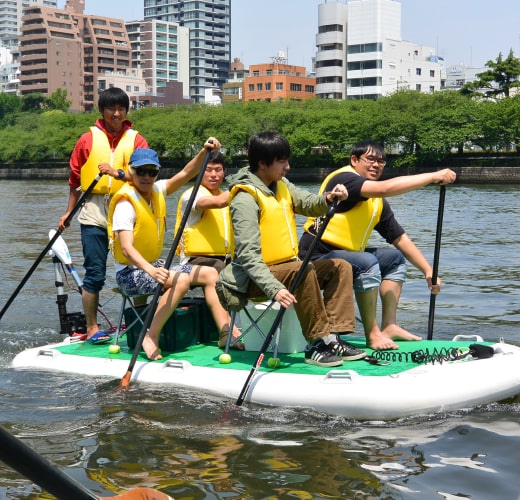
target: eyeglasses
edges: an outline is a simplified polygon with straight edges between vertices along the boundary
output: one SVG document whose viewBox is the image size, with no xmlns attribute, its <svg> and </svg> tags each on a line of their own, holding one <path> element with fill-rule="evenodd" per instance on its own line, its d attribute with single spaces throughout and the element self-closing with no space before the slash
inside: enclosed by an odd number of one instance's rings
<svg viewBox="0 0 520 500">
<path fill-rule="evenodd" d="M 378 158 L 374 156 L 371 155 L 363 157 L 364 156 L 359 157 L 368 163 L 376 163 L 384 167 L 386 164 L 386 160 L 381 159 L 383 158 Z"/>
<path fill-rule="evenodd" d="M 142 177 L 146 175 L 149 177 L 153 178 L 157 177 L 159 173 L 159 169 L 146 169 L 138 168 L 140 169 L 135 169 L 135 172 L 138 177 Z"/>
</svg>

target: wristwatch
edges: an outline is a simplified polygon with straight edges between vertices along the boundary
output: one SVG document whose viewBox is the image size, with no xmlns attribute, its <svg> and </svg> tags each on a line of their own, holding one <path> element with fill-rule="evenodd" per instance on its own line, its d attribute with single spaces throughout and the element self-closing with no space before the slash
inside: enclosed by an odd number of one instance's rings
<svg viewBox="0 0 520 500">
<path fill-rule="evenodd" d="M 124 170 L 120 169 L 118 170 L 117 171 L 118 174 L 117 179 L 122 180 L 125 178 L 125 174 L 126 175 Z"/>
</svg>

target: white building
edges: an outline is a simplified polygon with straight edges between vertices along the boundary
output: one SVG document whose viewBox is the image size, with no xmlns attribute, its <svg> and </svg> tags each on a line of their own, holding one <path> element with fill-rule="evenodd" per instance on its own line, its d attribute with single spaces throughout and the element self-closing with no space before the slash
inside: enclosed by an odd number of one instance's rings
<svg viewBox="0 0 520 500">
<path fill-rule="evenodd" d="M 46 7 L 55 8 L 57 7 L 57 0 L 0 0 L 0 44 L 5 47 L 15 47 L 18 43 L 18 39 L 20 35 L 20 29 L 22 22 L 23 9 L 30 6 L 39 5 Z"/>
<path fill-rule="evenodd" d="M 128 22 L 126 26 L 132 49 L 132 68 L 141 70 L 146 83 L 146 92 L 154 94 L 166 87 L 168 82 L 181 82 L 183 86 L 183 95 L 189 99 L 190 70 L 189 43 L 189 29 L 174 22 L 154 20 Z"/>
<path fill-rule="evenodd" d="M 316 93 L 318 98 L 349 99 L 375 99 L 392 93 L 402 88 L 430 92 L 441 89 L 442 60 L 436 56 L 434 48 L 418 45 L 401 39 L 401 3 L 395 0 L 354 0 L 349 2 L 327 2 L 318 6 L 318 33 L 316 39 L 317 50 L 315 64 L 317 84 Z"/>
</svg>

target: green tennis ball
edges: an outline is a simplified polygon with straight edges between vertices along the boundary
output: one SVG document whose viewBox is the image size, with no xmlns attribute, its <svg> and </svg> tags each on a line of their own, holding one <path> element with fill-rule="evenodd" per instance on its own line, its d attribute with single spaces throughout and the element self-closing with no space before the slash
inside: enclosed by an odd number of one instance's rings
<svg viewBox="0 0 520 500">
<path fill-rule="evenodd" d="M 271 368 L 279 368 L 281 364 L 279 358 L 270 358 L 268 361 L 268 367 Z"/>
<path fill-rule="evenodd" d="M 219 362 L 222 364 L 228 364 L 232 362 L 232 358 L 230 354 L 228 353 L 222 353 L 219 357 Z"/>
<path fill-rule="evenodd" d="M 109 353 L 112 354 L 118 354 L 120 351 L 120 347 L 117 343 L 116 345 L 112 344 L 109 347 Z"/>
</svg>

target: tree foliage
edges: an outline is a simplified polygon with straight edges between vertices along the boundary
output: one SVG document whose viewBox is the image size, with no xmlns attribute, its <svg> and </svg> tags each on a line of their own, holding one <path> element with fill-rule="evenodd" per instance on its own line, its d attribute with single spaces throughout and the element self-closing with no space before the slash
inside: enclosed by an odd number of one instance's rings
<svg viewBox="0 0 520 500">
<path fill-rule="evenodd" d="M 381 142 L 389 153 L 399 154 L 393 164 L 397 166 L 413 166 L 440 162 L 456 151 L 461 152 L 469 145 L 478 146 L 485 150 L 512 150 L 520 140 L 520 96 L 494 100 L 474 99 L 454 90 L 428 94 L 402 89 L 377 101 L 365 100 L 340 101 L 315 99 L 303 101 L 234 103 L 220 106 L 186 105 L 138 109 L 128 115 L 134 126 L 163 157 L 181 166 L 200 148 L 208 136 L 213 135 L 219 138 L 230 161 L 240 161 L 245 157 L 248 138 L 253 134 L 266 129 L 276 130 L 288 138 L 292 149 L 291 165 L 295 167 L 316 166 L 334 167 L 348 162 L 351 145 L 359 140 L 370 138 Z M 68 160 L 77 139 L 95 122 L 100 114 L 73 114 L 66 112 L 67 105 L 66 94 L 60 91 L 47 100 L 36 94 L 20 98 L 0 94 L 0 161 Z"/>
<path fill-rule="evenodd" d="M 505 97 L 510 97 L 512 89 L 520 86 L 520 59 L 515 57 L 511 48 L 507 58 L 503 59 L 501 52 L 495 61 L 489 60 L 485 65 L 490 69 L 476 75 L 478 79 L 472 82 L 469 82 L 463 87 L 462 92 L 469 95 L 483 95 L 488 98 Z"/>
</svg>

